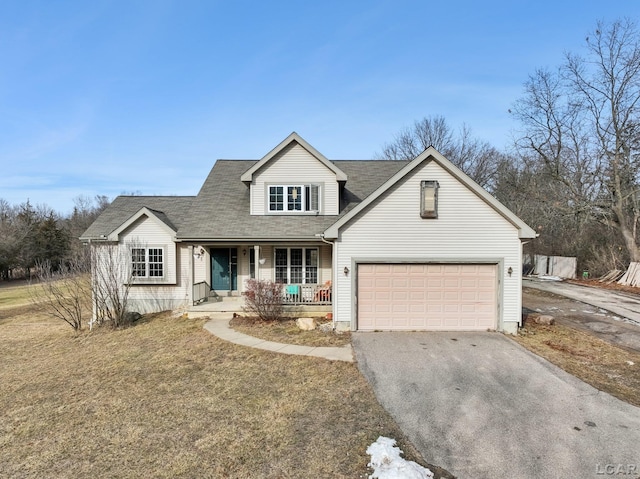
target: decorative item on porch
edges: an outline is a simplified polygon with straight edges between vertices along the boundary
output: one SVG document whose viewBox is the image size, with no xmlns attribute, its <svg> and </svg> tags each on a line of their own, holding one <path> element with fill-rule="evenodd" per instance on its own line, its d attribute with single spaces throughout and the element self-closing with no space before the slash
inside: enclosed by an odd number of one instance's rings
<svg viewBox="0 0 640 479">
<path fill-rule="evenodd" d="M 331 284 L 331 280 L 324 283 L 316 292 L 314 299 L 315 302 L 331 302 L 331 292 L 332 288 Z"/>
</svg>

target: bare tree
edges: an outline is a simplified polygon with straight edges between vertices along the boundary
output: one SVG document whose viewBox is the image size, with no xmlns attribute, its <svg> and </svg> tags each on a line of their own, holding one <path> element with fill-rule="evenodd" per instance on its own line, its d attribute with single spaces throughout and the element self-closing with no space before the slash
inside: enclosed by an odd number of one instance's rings
<svg viewBox="0 0 640 479">
<path fill-rule="evenodd" d="M 627 20 L 606 24 L 599 22 L 594 32 L 586 39 L 587 53 L 585 57 L 569 53 L 564 64 L 555 72 L 538 70 L 526 83 L 524 97 L 517 102 L 512 112 L 523 126 L 516 145 L 522 154 L 540 161 L 548 178 L 562 188 L 558 188 L 566 214 L 585 214 L 611 228 L 619 234 L 631 261 L 640 261 L 640 250 L 637 243 L 640 214 L 639 187 L 640 159 L 637 152 L 640 142 L 640 119 L 638 113 L 638 103 L 640 99 L 640 39 L 635 23 Z"/>
<path fill-rule="evenodd" d="M 105 196 L 98 195 L 93 198 L 81 195 L 73 199 L 74 207 L 72 213 L 65 220 L 65 225 L 71 240 L 69 245 L 71 255 L 75 254 L 76 251 L 84 249 L 84 245 L 78 240 L 82 234 L 95 220 L 99 215 L 109 204 L 109 199 Z"/>
<path fill-rule="evenodd" d="M 88 257 L 87 253 L 69 259 L 64 265 L 54 268 L 49 259 L 37 264 L 36 269 L 38 282 L 30 288 L 32 302 L 46 313 L 69 324 L 76 331 L 80 331 L 83 326 L 83 320 L 91 311 L 91 282 Z"/>
<path fill-rule="evenodd" d="M 129 294 L 136 277 L 133 265 L 132 250 L 144 248 L 137 243 L 132 242 L 124 244 L 112 243 L 91 244 L 91 258 L 92 280 L 91 284 L 93 303 L 93 317 L 92 322 L 99 325 L 108 324 L 114 328 L 124 326 L 131 322 L 131 317 L 129 309 Z"/>
<path fill-rule="evenodd" d="M 375 155 L 378 159 L 393 160 L 412 160 L 430 146 L 434 147 L 448 159 L 471 177 L 479 184 L 486 188 L 490 187 L 494 179 L 497 165 L 500 159 L 500 153 L 488 143 L 473 137 L 471 129 L 463 124 L 457 135 L 442 116 L 434 116 L 415 121 L 412 127 L 406 128 L 396 135 L 393 141 L 384 146 L 382 152 Z"/>
<path fill-rule="evenodd" d="M 255 315 L 263 321 L 274 321 L 282 318 L 283 306 L 282 284 L 271 281 L 252 279 L 246 281 L 247 290 L 245 293 L 245 302 L 244 311 Z"/>
</svg>

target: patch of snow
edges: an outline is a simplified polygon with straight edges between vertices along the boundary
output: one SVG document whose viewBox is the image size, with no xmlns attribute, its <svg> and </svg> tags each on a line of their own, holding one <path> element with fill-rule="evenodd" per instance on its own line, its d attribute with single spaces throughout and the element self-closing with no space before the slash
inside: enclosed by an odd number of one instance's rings
<svg viewBox="0 0 640 479">
<path fill-rule="evenodd" d="M 633 366 L 635 363 L 633 361 L 627 360 L 626 363 L 631 366 Z"/>
<path fill-rule="evenodd" d="M 617 316 L 616 317 L 615 315 L 610 317 L 614 319 L 614 320 L 621 321 L 625 323 L 630 324 L 637 326 L 640 326 L 640 322 L 634 320 L 629 318 Z"/>
<path fill-rule="evenodd" d="M 581 311 L 584 313 L 591 314 L 595 314 L 595 311 L 585 310 Z"/>
<path fill-rule="evenodd" d="M 399 447 L 395 447 L 396 441 L 394 439 L 381 436 L 367 448 L 366 453 L 371 456 L 371 460 L 368 465 L 374 470 L 373 474 L 369 476 L 369 479 L 431 479 L 434 477 L 433 473 L 429 470 L 412 461 L 408 461 L 400 457 L 402 453 Z"/>
<path fill-rule="evenodd" d="M 575 312 L 578 310 L 574 309 L 570 309 L 571 312 Z"/>
</svg>

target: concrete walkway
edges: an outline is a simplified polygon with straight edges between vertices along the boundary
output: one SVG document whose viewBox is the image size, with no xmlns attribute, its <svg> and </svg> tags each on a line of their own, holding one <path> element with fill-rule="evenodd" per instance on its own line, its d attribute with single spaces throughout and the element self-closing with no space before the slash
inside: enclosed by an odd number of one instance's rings
<svg viewBox="0 0 640 479">
<path fill-rule="evenodd" d="M 233 317 L 233 313 L 219 313 L 211 316 L 212 318 L 207 322 L 204 327 L 207 331 L 221 339 L 236 344 L 279 353 L 295 355 L 318 357 L 330 360 L 336 360 L 350 362 L 354 361 L 353 351 L 350 344 L 342 347 L 319 347 L 295 345 L 281 343 L 269 341 L 247 335 L 237 331 L 230 327 L 229 322 Z"/>
</svg>

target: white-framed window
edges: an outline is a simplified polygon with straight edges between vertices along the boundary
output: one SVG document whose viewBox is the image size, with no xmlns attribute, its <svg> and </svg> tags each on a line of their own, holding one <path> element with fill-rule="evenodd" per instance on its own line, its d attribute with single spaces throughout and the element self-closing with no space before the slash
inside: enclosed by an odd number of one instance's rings
<svg viewBox="0 0 640 479">
<path fill-rule="evenodd" d="M 164 278 L 164 261 L 165 257 L 164 252 L 164 248 L 160 247 L 131 247 L 131 256 L 132 276 L 138 278 Z"/>
<path fill-rule="evenodd" d="M 319 251 L 318 248 L 275 248 L 275 280 L 277 283 L 290 284 L 318 284 Z"/>
<path fill-rule="evenodd" d="M 299 185 L 270 185 L 268 191 L 268 208 L 269 212 L 314 212 L 319 211 L 319 199 L 320 189 L 319 185 L 313 184 Z"/>
</svg>

